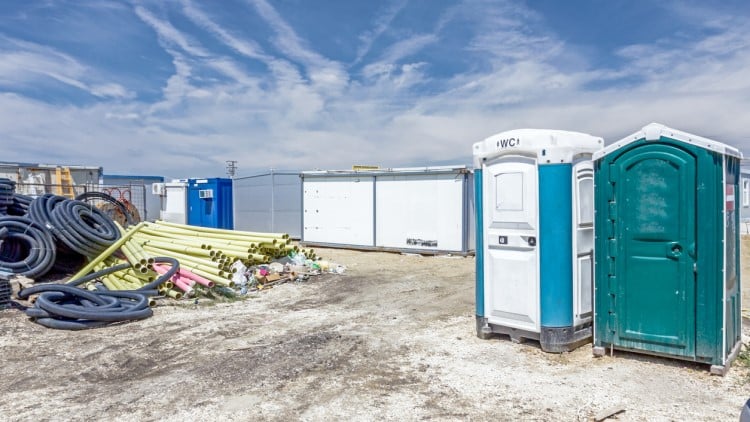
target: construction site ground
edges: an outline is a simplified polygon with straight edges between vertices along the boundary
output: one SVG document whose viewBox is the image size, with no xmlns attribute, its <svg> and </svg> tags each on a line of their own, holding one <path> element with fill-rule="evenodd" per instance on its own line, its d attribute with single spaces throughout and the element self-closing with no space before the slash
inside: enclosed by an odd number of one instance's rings
<svg viewBox="0 0 750 422">
<path fill-rule="evenodd" d="M 616 420 L 734 421 L 750 394 L 750 370 L 739 359 L 725 377 L 710 375 L 707 365 L 616 351 L 612 357 L 593 358 L 590 344 L 566 354 L 542 353 L 537 342 L 513 343 L 506 336 L 484 341 L 475 336 L 474 297 L 474 258 L 318 249 L 319 255 L 347 266 L 345 274 L 326 274 L 298 283 L 290 282 L 236 301 L 185 300 L 157 307 L 150 319 L 99 329 L 75 332 L 52 330 L 33 323 L 17 310 L 0 311 L 0 420 L 163 420 L 167 421 L 330 420 L 591 420 L 613 414 Z M 750 269 L 750 239 L 743 239 L 743 271 Z M 750 282 L 745 282 L 744 303 L 750 305 Z M 746 320 L 744 343 L 750 333 Z"/>
</svg>

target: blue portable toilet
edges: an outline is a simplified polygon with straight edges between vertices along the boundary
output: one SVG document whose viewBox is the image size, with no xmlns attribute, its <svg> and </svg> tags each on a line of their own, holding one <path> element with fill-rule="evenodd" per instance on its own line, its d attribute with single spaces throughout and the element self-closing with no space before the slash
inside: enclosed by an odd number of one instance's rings
<svg viewBox="0 0 750 422">
<path fill-rule="evenodd" d="M 603 147 L 603 139 L 586 134 L 555 130 L 520 129 L 499 133 L 473 145 L 476 216 L 476 312 L 477 336 L 487 338 L 494 334 L 507 334 L 516 343 L 524 339 L 539 340 L 542 350 L 549 352 L 569 351 L 589 341 L 592 333 L 592 290 L 594 226 L 592 153 Z"/>
<path fill-rule="evenodd" d="M 232 183 L 232 180 L 227 178 L 209 178 L 207 179 L 188 179 L 188 207 L 187 224 L 192 225 L 215 228 L 228 229 L 233 229 Z"/>
</svg>

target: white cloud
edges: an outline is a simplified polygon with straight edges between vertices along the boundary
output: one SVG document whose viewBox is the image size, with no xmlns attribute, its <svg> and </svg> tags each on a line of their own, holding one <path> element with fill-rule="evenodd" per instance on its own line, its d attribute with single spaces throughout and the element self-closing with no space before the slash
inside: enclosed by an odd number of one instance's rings
<svg viewBox="0 0 750 422">
<path fill-rule="evenodd" d="M 340 93 L 349 82 L 349 78 L 343 66 L 339 63 L 324 57 L 307 46 L 305 41 L 300 38 L 294 30 L 266 0 L 248 0 L 255 8 L 259 14 L 270 26 L 275 33 L 274 43 L 280 51 L 292 59 L 302 63 L 305 67 L 313 88 L 331 93 Z"/>
<path fill-rule="evenodd" d="M 255 41 L 241 38 L 232 34 L 227 30 L 217 24 L 207 15 L 189 0 L 182 0 L 184 14 L 195 23 L 214 36 L 224 44 L 243 56 L 260 61 L 267 65 L 269 69 L 275 77 L 277 82 L 283 84 L 290 83 L 294 84 L 302 82 L 301 77 L 297 69 L 290 63 L 267 54 L 263 50 Z"/>
<path fill-rule="evenodd" d="M 107 83 L 103 84 L 95 84 L 90 86 L 90 92 L 94 95 L 100 97 L 123 98 L 131 99 L 135 97 L 135 93 L 126 89 L 122 86 L 118 84 L 112 83 Z"/>
<path fill-rule="evenodd" d="M 4 86 L 11 91 L 22 87 L 30 87 L 55 81 L 80 90 L 101 98 L 133 98 L 135 94 L 119 84 L 112 82 L 101 82 L 97 72 L 83 64 L 73 57 L 50 47 L 21 40 L 5 37 L 0 37 L 1 44 L 0 51 L 0 86 Z"/>
<path fill-rule="evenodd" d="M 168 47 L 179 47 L 185 52 L 193 56 L 200 57 L 209 57 L 210 53 L 176 28 L 169 22 L 156 17 L 148 10 L 141 6 L 136 6 L 134 10 L 136 14 L 140 19 L 151 27 L 158 35 L 160 40 Z"/>
<path fill-rule="evenodd" d="M 428 45 L 437 42 L 438 38 L 436 34 L 420 34 L 397 42 L 389 47 L 381 56 L 377 61 L 364 66 L 362 72 L 365 77 L 370 78 L 377 75 L 381 75 L 388 72 L 393 69 L 395 64 L 405 58 L 419 51 Z"/>
<path fill-rule="evenodd" d="M 182 0 L 183 11 L 187 17 L 207 31 L 214 35 L 224 43 L 239 53 L 247 57 L 257 59 L 266 62 L 270 59 L 263 51 L 261 47 L 255 42 L 241 39 L 228 31 L 217 24 L 210 18 L 190 0 Z"/>
<path fill-rule="evenodd" d="M 393 20 L 404 7 L 408 4 L 408 0 L 398 0 L 400 1 L 395 1 L 389 5 L 378 15 L 374 21 L 374 27 L 370 30 L 363 33 L 359 36 L 360 43 L 361 43 L 357 50 L 357 54 L 353 63 L 356 64 L 360 62 L 370 50 L 373 44 L 388 28 Z"/>
</svg>

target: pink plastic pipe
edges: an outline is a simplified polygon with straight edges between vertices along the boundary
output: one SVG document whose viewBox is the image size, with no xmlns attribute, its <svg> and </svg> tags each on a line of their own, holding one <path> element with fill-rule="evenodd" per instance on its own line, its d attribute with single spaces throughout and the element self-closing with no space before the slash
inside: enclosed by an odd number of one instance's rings
<svg viewBox="0 0 750 422">
<path fill-rule="evenodd" d="M 195 281 L 182 276 L 178 273 L 172 277 L 172 281 L 175 281 L 179 279 L 181 282 L 191 287 L 191 288 L 195 286 L 196 282 Z"/>
<path fill-rule="evenodd" d="M 203 277 L 193 273 L 187 269 L 181 268 L 178 272 L 180 277 L 187 278 L 209 288 L 214 287 L 215 283 Z"/>
<path fill-rule="evenodd" d="M 181 280 L 183 279 L 173 279 L 174 285 L 181 290 L 182 290 L 188 295 L 192 293 L 193 289 L 188 285 Z"/>
<path fill-rule="evenodd" d="M 169 267 L 163 264 L 153 264 L 153 270 L 160 274 L 163 274 L 167 272 L 171 266 L 169 266 Z"/>
</svg>

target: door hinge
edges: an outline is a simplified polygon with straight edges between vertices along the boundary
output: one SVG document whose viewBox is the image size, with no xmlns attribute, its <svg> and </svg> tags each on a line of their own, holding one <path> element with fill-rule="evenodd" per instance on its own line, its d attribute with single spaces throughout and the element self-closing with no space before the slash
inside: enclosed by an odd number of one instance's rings
<svg viewBox="0 0 750 422">
<path fill-rule="evenodd" d="M 614 201 L 608 201 L 608 216 L 610 220 L 617 220 L 617 203 Z"/>
<path fill-rule="evenodd" d="M 610 256 L 607 260 L 608 262 L 608 275 L 615 275 L 616 273 L 615 262 L 615 258 Z"/>
<path fill-rule="evenodd" d="M 610 330 L 614 336 L 615 332 L 616 334 L 615 326 L 616 328 L 616 313 L 613 311 L 609 311 L 608 319 L 608 323 Z"/>
<path fill-rule="evenodd" d="M 617 240 L 613 238 L 609 238 L 611 239 L 608 239 L 608 255 L 613 258 L 617 257 L 618 253 L 617 252 Z"/>
<path fill-rule="evenodd" d="M 606 232 L 605 234 L 607 238 L 614 238 L 615 230 L 615 221 L 611 220 L 606 220 L 605 226 Z"/>
</svg>

